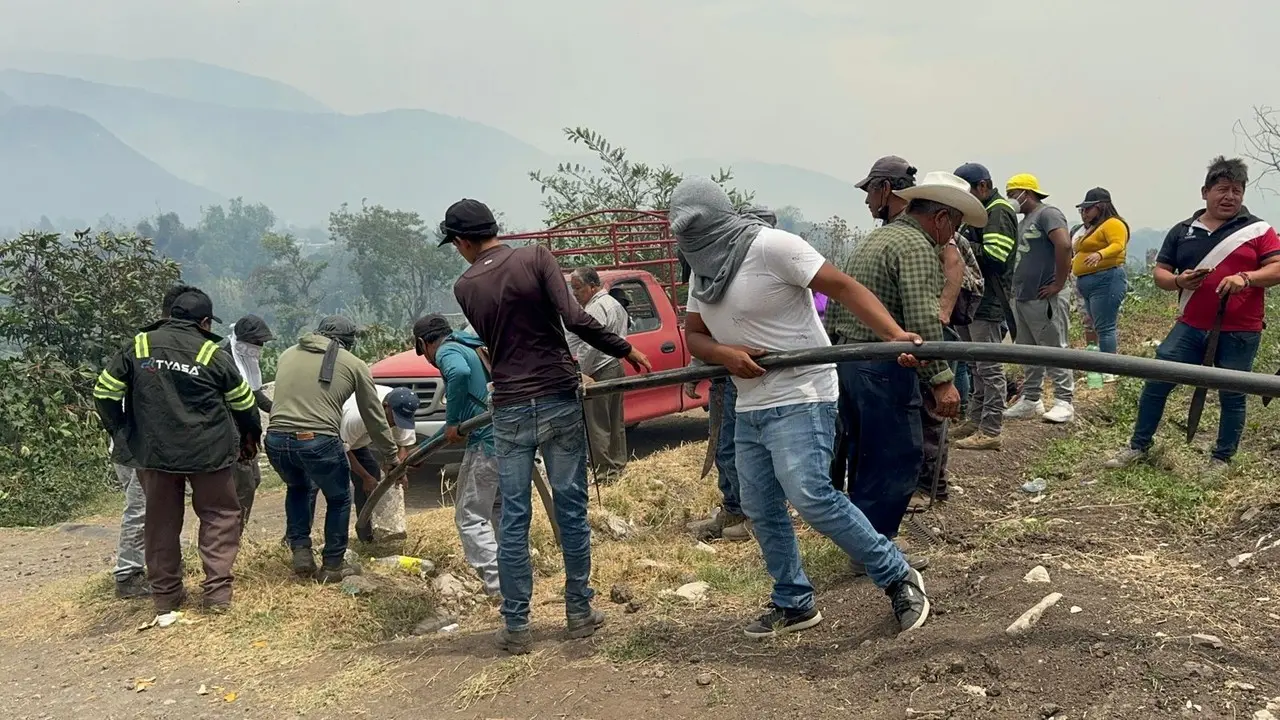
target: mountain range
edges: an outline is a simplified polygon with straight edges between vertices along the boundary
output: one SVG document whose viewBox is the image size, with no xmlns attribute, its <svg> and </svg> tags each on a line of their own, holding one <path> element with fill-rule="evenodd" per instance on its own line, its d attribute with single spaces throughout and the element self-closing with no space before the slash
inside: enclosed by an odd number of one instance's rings
<svg viewBox="0 0 1280 720">
<path fill-rule="evenodd" d="M 238 196 L 270 206 L 283 221 L 299 225 L 326 225 L 328 214 L 344 202 L 358 206 L 362 201 L 418 211 L 431 219 L 460 197 L 478 197 L 505 213 L 510 227 L 540 227 L 543 215 L 537 186 L 528 179 L 529 170 L 552 170 L 559 161 L 590 159 L 548 152 L 489 125 L 425 110 L 405 109 L 365 114 L 342 114 L 284 83 L 187 60 L 129 60 L 57 53 L 25 54 L 19 57 L 0 53 L 0 106 L 4 135 L 0 140 L 0 159 L 8 172 L 0 193 L 0 226 L 31 224 L 40 216 L 96 219 L 106 212 L 124 221 L 170 209 L 187 218 L 201 206 Z M 694 159 L 670 163 L 681 172 L 708 174 L 720 167 L 733 167 L 737 186 L 756 191 L 757 201 L 777 207 L 794 204 L 813 220 L 861 210 L 858 192 L 846 181 L 800 168 L 759 162 Z"/>
</svg>

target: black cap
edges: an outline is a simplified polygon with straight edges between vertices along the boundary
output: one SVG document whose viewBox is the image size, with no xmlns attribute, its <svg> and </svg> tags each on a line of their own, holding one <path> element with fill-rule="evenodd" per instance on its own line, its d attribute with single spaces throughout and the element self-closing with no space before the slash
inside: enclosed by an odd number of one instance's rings
<svg viewBox="0 0 1280 720">
<path fill-rule="evenodd" d="M 1103 202 L 1111 202 L 1111 195 L 1106 189 L 1099 187 L 1095 187 L 1086 193 L 1084 201 L 1076 206 L 1078 209 L 1088 207 Z"/>
<path fill-rule="evenodd" d="M 453 328 L 446 318 L 438 314 L 431 314 L 420 318 L 414 323 L 413 332 L 415 340 L 421 338 L 427 344 L 453 332 Z"/>
<path fill-rule="evenodd" d="M 897 180 L 906 179 L 911 180 L 913 185 L 916 169 L 908 161 L 898 156 L 891 155 L 880 158 L 874 163 L 867 176 L 854 185 L 859 189 L 865 191 L 873 180 Z"/>
<path fill-rule="evenodd" d="M 439 232 L 442 236 L 439 247 L 450 243 L 456 238 L 472 240 L 494 238 L 498 233 L 498 224 L 492 212 L 487 205 L 477 200 L 463 199 L 453 204 L 447 209 L 444 220 L 439 227 Z"/>
<path fill-rule="evenodd" d="M 264 345 L 275 338 L 265 321 L 261 317 L 250 314 L 238 319 L 233 326 L 233 331 L 238 341 L 254 345 Z"/>
<path fill-rule="evenodd" d="M 213 314 L 212 301 L 206 293 L 197 289 L 191 289 L 177 296 L 170 307 L 170 315 L 173 319 L 186 320 L 197 322 L 201 322 L 206 319 L 210 319 L 215 322 L 222 324 L 222 320 Z"/>
<path fill-rule="evenodd" d="M 989 171 L 984 165 L 977 163 L 969 162 L 961 166 L 955 170 L 954 174 L 967 182 L 973 187 L 984 181 L 991 181 L 992 177 Z"/>
</svg>

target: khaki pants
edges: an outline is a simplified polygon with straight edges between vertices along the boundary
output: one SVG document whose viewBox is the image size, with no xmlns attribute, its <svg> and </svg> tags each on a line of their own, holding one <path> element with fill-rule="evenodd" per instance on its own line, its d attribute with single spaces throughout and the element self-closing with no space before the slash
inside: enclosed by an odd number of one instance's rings
<svg viewBox="0 0 1280 720">
<path fill-rule="evenodd" d="M 232 567 L 238 551 L 241 532 L 240 509 L 231 467 L 212 472 L 189 474 L 177 474 L 154 470 L 137 470 L 146 495 L 146 516 L 144 530 L 145 558 L 156 610 L 161 614 L 177 609 L 184 598 L 181 535 L 185 512 L 185 484 L 190 481 L 192 491 L 192 505 L 199 520 L 198 547 L 206 577 L 203 586 L 205 603 L 219 604 L 231 602 L 232 593 Z"/>
<path fill-rule="evenodd" d="M 591 461 L 597 476 L 603 479 L 615 478 L 623 472 L 628 459 L 623 411 L 623 393 L 616 393 L 610 395 L 588 399 L 584 404 L 584 412 L 591 453 Z M 620 361 L 613 361 L 592 376 L 596 382 L 622 378 L 625 374 Z"/>
</svg>

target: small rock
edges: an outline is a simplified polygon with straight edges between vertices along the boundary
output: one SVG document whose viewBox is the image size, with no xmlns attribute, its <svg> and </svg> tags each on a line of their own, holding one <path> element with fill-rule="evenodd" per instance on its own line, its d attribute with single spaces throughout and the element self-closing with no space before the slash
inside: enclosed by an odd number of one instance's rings
<svg viewBox="0 0 1280 720">
<path fill-rule="evenodd" d="M 712 546 L 704 542 L 699 542 L 694 547 L 695 551 L 713 555 L 717 553 L 717 550 Z"/>
<path fill-rule="evenodd" d="M 1238 568 L 1248 564 L 1250 560 L 1254 557 L 1255 553 L 1249 552 L 1245 552 L 1228 560 L 1227 563 L 1231 568 Z"/>
<path fill-rule="evenodd" d="M 432 580 L 432 586 L 439 595 L 443 598 L 453 599 L 466 597 L 471 594 L 467 591 L 465 584 L 455 576 L 450 573 L 443 573 Z"/>
<path fill-rule="evenodd" d="M 446 614 L 439 614 L 432 617 L 429 617 L 420 622 L 412 631 L 412 635 L 417 636 L 429 635 L 440 631 L 444 628 L 457 623 L 456 617 Z"/>
<path fill-rule="evenodd" d="M 1263 710 L 1258 710 L 1252 715 L 1253 720 L 1278 720 L 1271 710 L 1261 709 Z"/>
<path fill-rule="evenodd" d="M 860 644 L 859 648 L 865 648 L 869 647 L 873 645 L 873 641 L 869 639 L 864 639 Z"/>
<path fill-rule="evenodd" d="M 696 684 L 700 686 L 708 686 L 712 684 L 713 680 L 712 674 L 708 673 L 701 673 L 696 676 Z"/>
<path fill-rule="evenodd" d="M 660 679 L 667 677 L 665 671 L 659 668 L 660 669 L 655 669 L 653 673 L 653 677 Z"/>
<path fill-rule="evenodd" d="M 673 693 L 670 689 L 665 689 L 661 691 L 660 696 L 665 699 L 671 697 Z"/>
<path fill-rule="evenodd" d="M 176 699 L 170 698 L 163 701 L 164 706 L 165 705 L 173 705 L 177 703 Z"/>
<path fill-rule="evenodd" d="M 948 671 L 954 675 L 963 674 L 966 669 L 966 665 L 963 660 L 955 659 L 949 664 Z"/>
<path fill-rule="evenodd" d="M 1061 712 L 1060 706 L 1052 703 L 1047 703 L 1040 706 L 1040 716 L 1043 718 L 1053 718 Z"/>
<path fill-rule="evenodd" d="M 616 584 L 611 587 L 610 596 L 611 601 L 617 604 L 628 604 L 633 600 L 634 594 L 631 588 L 625 584 Z"/>
<path fill-rule="evenodd" d="M 363 575 L 354 575 L 344 579 L 340 585 L 341 591 L 352 596 L 368 595 L 378 590 L 378 582 L 371 577 Z"/>
<path fill-rule="evenodd" d="M 679 587 L 675 592 L 676 595 L 691 602 L 697 603 L 704 602 L 710 589 L 709 584 L 704 581 L 698 581 L 685 584 Z"/>
<path fill-rule="evenodd" d="M 626 604 L 625 613 L 630 614 L 634 614 L 638 612 L 642 609 L 642 605 L 638 602 L 633 600 Z"/>
<path fill-rule="evenodd" d="M 664 563 L 648 558 L 644 558 L 636 562 L 636 565 L 641 568 L 657 570 L 664 570 L 669 569 L 670 566 Z"/>
<path fill-rule="evenodd" d="M 1185 661 L 1182 666 L 1188 677 L 1211 678 L 1214 674 L 1213 669 L 1206 665 L 1192 661 Z"/>
<path fill-rule="evenodd" d="M 1036 566 L 1024 576 L 1023 581 L 1029 583 L 1047 583 L 1051 582 L 1050 576 L 1047 570 L 1044 566 Z"/>
<path fill-rule="evenodd" d="M 962 685 L 961 688 L 965 693 L 975 697 L 987 697 L 987 690 L 981 686 L 969 685 Z"/>
<path fill-rule="evenodd" d="M 1000 697 L 1003 693 L 1002 687 L 998 684 L 993 684 L 985 690 L 988 697 Z"/>
<path fill-rule="evenodd" d="M 993 677 L 1001 677 L 1002 669 L 998 662 L 993 658 L 988 656 L 983 658 L 983 663 L 985 671 Z"/>
<path fill-rule="evenodd" d="M 605 513 L 603 517 L 604 530 L 616 540 L 625 540 L 634 534 L 634 529 L 631 524 L 624 519 L 612 513 Z"/>
<path fill-rule="evenodd" d="M 1253 684 L 1233 680 L 1230 680 L 1225 683 L 1226 688 L 1244 691 L 1253 691 L 1257 689 Z"/>
<path fill-rule="evenodd" d="M 1223 641 L 1216 636 L 1209 634 L 1193 634 L 1191 638 L 1194 644 L 1204 647 L 1209 647 L 1215 649 L 1222 649 L 1224 645 Z"/>
<path fill-rule="evenodd" d="M 1241 515 L 1240 521 L 1243 523 L 1247 523 L 1251 522 L 1261 514 L 1263 508 L 1255 506 L 1248 509 Z"/>
<path fill-rule="evenodd" d="M 1076 606 L 1072 606 L 1070 609 L 1070 613 L 1073 614 L 1077 614 L 1083 611 L 1082 607 Z"/>
</svg>

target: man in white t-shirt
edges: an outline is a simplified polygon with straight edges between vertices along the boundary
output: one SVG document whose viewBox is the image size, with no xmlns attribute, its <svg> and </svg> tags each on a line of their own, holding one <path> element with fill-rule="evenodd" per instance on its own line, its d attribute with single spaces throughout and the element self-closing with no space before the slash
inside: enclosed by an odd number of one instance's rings
<svg viewBox="0 0 1280 720">
<path fill-rule="evenodd" d="M 353 395 L 344 404 L 339 430 L 339 436 L 344 446 L 350 468 L 350 477 L 354 489 L 353 496 L 356 514 L 360 514 L 369 494 L 381 479 L 381 469 L 378 458 L 371 449 L 372 441 L 370 434 L 356 404 L 356 399 Z M 383 405 L 394 438 L 400 449 L 399 458 L 402 462 L 416 442 L 415 423 L 414 415 L 419 406 L 419 398 L 408 388 L 393 388 L 381 385 L 375 385 L 376 392 Z M 374 540 L 371 527 L 358 525 L 356 529 L 358 539 L 368 543 Z"/>
<path fill-rule="evenodd" d="M 889 595 L 902 631 L 920 628 L 930 614 L 922 579 L 892 542 L 874 530 L 861 511 L 831 485 L 829 477 L 837 411 L 838 383 L 834 364 L 765 371 L 753 359 L 767 352 L 807 349 L 831 344 L 814 308 L 812 289 L 847 307 L 886 340 L 920 342 L 919 336 L 905 332 L 869 290 L 831 265 L 803 239 L 736 211 L 723 189 L 705 177 L 682 180 L 671 196 L 669 219 L 681 253 L 692 269 L 686 331 L 691 353 L 706 362 L 727 367 L 737 388 L 735 446 L 743 509 L 750 520 L 774 584 L 770 610 L 745 628 L 747 636 L 761 638 L 806 629 L 822 622 L 811 585 L 802 568 L 797 541 L 787 509 L 788 500 L 806 522 L 867 567 L 870 578 Z"/>
</svg>

